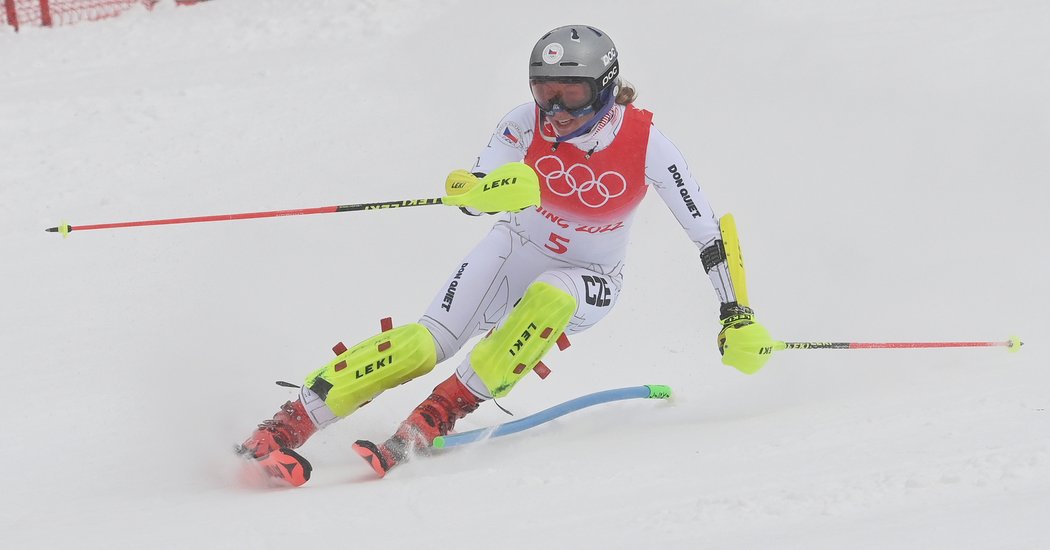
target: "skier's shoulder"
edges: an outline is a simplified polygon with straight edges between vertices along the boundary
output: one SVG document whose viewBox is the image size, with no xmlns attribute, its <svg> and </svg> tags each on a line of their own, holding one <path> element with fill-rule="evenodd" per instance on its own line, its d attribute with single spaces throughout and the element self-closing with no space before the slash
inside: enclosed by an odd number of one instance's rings
<svg viewBox="0 0 1050 550">
<path fill-rule="evenodd" d="M 536 110 L 535 103 L 531 102 L 527 102 L 519 105 L 510 110 L 504 118 L 505 119 L 513 119 L 521 121 L 525 121 L 530 120 L 534 122 L 536 119 Z"/>
<path fill-rule="evenodd" d="M 504 126 L 512 124 L 522 130 L 532 130 L 535 126 L 537 118 L 536 108 L 534 103 L 524 103 L 515 107 L 504 116 L 501 121 L 499 131 L 502 131 Z"/>
<path fill-rule="evenodd" d="M 528 147 L 536 124 L 536 109 L 534 103 L 529 102 L 521 104 L 510 111 L 501 119 L 494 132 L 495 136 L 510 146 L 523 149 Z"/>
<path fill-rule="evenodd" d="M 669 146 L 674 147 L 673 143 L 660 131 L 654 122 L 654 116 L 653 112 L 643 107 L 637 106 L 633 102 L 624 105 L 618 106 L 623 112 L 623 119 L 631 119 L 648 125 L 648 146 L 651 150 L 654 146 L 659 149 Z"/>
<path fill-rule="evenodd" d="M 624 110 L 624 112 L 635 118 L 648 121 L 651 125 L 654 115 L 652 111 L 643 107 L 638 106 L 632 101 L 631 103 L 627 103 L 619 106 Z"/>
<path fill-rule="evenodd" d="M 635 116 L 645 116 L 649 123 L 648 139 L 647 148 L 648 156 L 653 157 L 659 157 L 672 156 L 681 157 L 682 155 L 675 143 L 660 130 L 653 120 L 652 112 L 629 104 L 628 108 L 635 110 Z"/>
<path fill-rule="evenodd" d="M 666 178 L 669 170 L 672 174 L 683 168 L 688 169 L 685 157 L 679 148 L 652 120 L 651 112 L 647 111 L 650 123 L 646 152 L 646 163 L 647 177 L 651 180 L 660 181 Z M 632 106 L 637 109 L 642 109 Z"/>
</svg>

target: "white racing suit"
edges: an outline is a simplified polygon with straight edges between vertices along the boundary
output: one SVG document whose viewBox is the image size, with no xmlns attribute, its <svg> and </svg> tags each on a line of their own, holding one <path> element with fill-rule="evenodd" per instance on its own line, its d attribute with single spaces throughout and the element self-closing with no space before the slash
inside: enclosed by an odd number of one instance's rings
<svg viewBox="0 0 1050 550">
<path fill-rule="evenodd" d="M 436 343 L 438 363 L 456 354 L 468 340 L 499 326 L 529 286 L 537 280 L 548 283 L 575 297 L 577 307 L 564 333 L 571 335 L 588 329 L 604 318 L 615 304 L 622 289 L 626 247 L 636 208 L 650 186 L 654 189 L 700 251 L 704 267 L 721 302 L 735 300 L 721 243 L 718 220 L 677 148 L 651 124 L 652 113 L 629 106 L 616 105 L 588 134 L 555 145 L 536 134 L 542 131 L 550 135 L 550 128 L 541 128 L 536 107 L 531 103 L 519 106 L 503 118 L 472 169 L 476 173 L 487 173 L 508 162 L 524 161 L 536 170 L 541 190 L 541 207 L 501 215 L 489 234 L 467 255 L 441 288 L 419 322 L 429 330 Z M 458 379 L 480 398 L 490 398 L 489 391 L 477 376 L 467 357 L 457 370 Z"/>
</svg>

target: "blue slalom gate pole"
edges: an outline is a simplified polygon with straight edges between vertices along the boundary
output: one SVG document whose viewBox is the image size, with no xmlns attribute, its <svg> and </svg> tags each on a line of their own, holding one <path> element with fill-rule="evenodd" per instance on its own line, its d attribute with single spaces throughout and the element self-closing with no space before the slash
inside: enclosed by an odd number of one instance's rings
<svg viewBox="0 0 1050 550">
<path fill-rule="evenodd" d="M 580 409 L 607 402 L 631 399 L 667 399 L 671 397 L 671 388 L 664 385 L 645 385 L 602 391 L 579 397 L 518 420 L 490 427 L 435 438 L 433 444 L 434 448 L 448 448 L 467 444 L 481 440 L 513 434 L 536 426 Z"/>
</svg>

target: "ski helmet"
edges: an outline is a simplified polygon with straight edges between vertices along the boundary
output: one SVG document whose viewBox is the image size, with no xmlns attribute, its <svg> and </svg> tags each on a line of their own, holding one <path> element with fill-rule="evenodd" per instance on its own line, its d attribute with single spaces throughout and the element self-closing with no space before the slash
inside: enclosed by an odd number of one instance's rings
<svg viewBox="0 0 1050 550">
<path fill-rule="evenodd" d="M 542 112 L 550 117 L 561 110 L 577 117 L 594 111 L 600 117 L 611 108 L 619 80 L 618 53 L 611 38 L 601 30 L 585 25 L 570 25 L 554 29 L 545 34 L 535 45 L 530 58 L 529 77 L 534 99 Z"/>
</svg>

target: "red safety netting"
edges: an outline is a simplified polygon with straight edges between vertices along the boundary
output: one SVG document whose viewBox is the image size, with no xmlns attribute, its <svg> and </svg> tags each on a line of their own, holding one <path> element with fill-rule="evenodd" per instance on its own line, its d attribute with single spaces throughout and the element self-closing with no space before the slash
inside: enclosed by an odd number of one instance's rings
<svg viewBox="0 0 1050 550">
<path fill-rule="evenodd" d="M 6 24 L 16 28 L 30 26 L 53 26 L 73 24 L 79 21 L 103 19 L 116 16 L 136 5 L 142 5 L 150 9 L 161 0 L 1 0 L 4 5 L 0 13 L 0 24 Z M 177 4 L 190 4 L 196 1 L 177 0 Z"/>
</svg>

